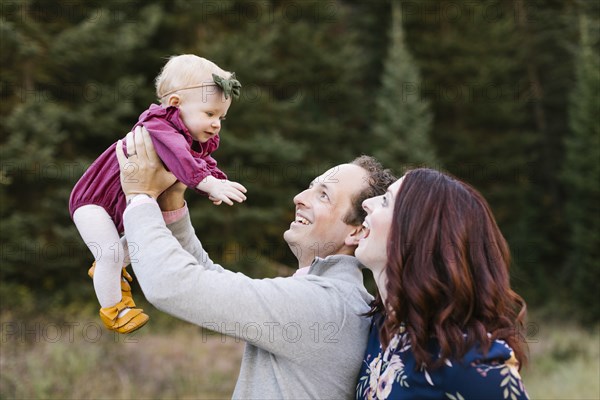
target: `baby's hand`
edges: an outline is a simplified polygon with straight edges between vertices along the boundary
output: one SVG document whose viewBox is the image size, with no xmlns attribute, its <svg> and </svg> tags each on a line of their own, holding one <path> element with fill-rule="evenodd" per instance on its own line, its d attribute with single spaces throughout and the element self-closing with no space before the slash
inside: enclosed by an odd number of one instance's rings
<svg viewBox="0 0 600 400">
<path fill-rule="evenodd" d="M 244 186 L 236 182 L 214 178 L 213 176 L 207 176 L 204 180 L 197 185 L 197 189 L 201 190 L 209 194 L 209 198 L 214 204 L 218 205 L 224 202 L 229 205 L 233 205 L 232 199 L 240 203 L 246 200 L 246 196 L 244 195 L 247 191 Z"/>
</svg>

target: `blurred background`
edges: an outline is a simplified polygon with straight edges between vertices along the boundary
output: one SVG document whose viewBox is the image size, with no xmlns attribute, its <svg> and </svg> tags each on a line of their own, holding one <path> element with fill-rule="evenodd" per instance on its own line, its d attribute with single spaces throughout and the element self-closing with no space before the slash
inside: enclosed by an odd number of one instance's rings
<svg viewBox="0 0 600 400">
<path fill-rule="evenodd" d="M 0 398 L 228 398 L 235 384 L 243 343 L 179 322 L 145 304 L 152 321 L 132 337 L 116 336 L 100 328 L 94 292 L 86 271 L 93 260 L 70 219 L 67 200 L 74 183 L 101 152 L 126 133 L 155 98 L 153 81 L 169 56 L 190 52 L 207 58 L 237 75 L 243 86 L 241 98 L 232 105 L 221 132 L 221 146 L 214 156 L 223 171 L 248 188 L 248 199 L 242 206 L 218 207 L 194 193 L 186 194 L 195 228 L 213 259 L 233 270 L 258 278 L 292 274 L 297 263 L 281 236 L 294 216 L 292 197 L 326 169 L 365 153 L 375 156 L 399 175 L 411 167 L 426 166 L 447 171 L 472 184 L 485 195 L 511 248 L 513 287 L 528 301 L 530 316 L 526 327 L 532 361 L 522 375 L 532 398 L 600 399 L 600 300 L 600 81 L 599 2 L 583 0 L 123 0 L 17 0 L 1 2 L 0 127 L 0 315 L 1 319 Z"/>
</svg>

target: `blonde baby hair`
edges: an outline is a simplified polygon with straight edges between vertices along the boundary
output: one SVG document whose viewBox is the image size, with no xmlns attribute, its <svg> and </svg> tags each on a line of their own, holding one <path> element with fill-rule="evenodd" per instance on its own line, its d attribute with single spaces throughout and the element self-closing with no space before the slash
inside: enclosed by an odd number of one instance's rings
<svg viewBox="0 0 600 400">
<path fill-rule="evenodd" d="M 230 78 L 232 73 L 224 70 L 211 61 L 201 57 L 191 54 L 182 54 L 184 55 L 171 56 L 160 72 L 155 81 L 156 93 L 160 102 L 164 105 L 168 100 L 168 95 L 173 94 L 180 90 L 204 86 L 214 85 L 212 74 L 225 78 Z"/>
</svg>

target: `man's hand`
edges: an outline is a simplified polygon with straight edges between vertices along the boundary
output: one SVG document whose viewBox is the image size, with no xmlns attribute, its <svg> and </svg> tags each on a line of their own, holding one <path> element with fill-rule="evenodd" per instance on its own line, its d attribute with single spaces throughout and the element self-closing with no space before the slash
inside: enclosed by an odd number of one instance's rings
<svg viewBox="0 0 600 400">
<path fill-rule="evenodd" d="M 122 140 L 119 140 L 116 147 L 116 153 L 120 168 L 120 178 L 123 191 L 128 199 L 137 194 L 147 194 L 157 199 L 161 193 L 171 186 L 176 182 L 176 177 L 171 173 L 167 171 L 156 153 L 149 134 L 145 128 L 141 127 L 137 127 L 134 133 L 129 132 L 126 137 L 128 157 L 123 152 Z"/>
<path fill-rule="evenodd" d="M 215 178 L 212 176 L 207 176 L 204 180 L 197 185 L 197 188 L 209 194 L 209 198 L 214 204 L 218 205 L 224 202 L 229 205 L 233 205 L 232 199 L 240 203 L 246 200 L 246 196 L 243 194 L 247 192 L 245 187 L 239 183 L 223 179 L 223 180 Z"/>
</svg>

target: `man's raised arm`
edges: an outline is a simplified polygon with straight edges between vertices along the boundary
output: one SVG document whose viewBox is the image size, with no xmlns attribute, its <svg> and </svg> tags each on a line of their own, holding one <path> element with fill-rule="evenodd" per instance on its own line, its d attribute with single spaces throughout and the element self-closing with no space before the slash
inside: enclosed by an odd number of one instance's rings
<svg viewBox="0 0 600 400">
<path fill-rule="evenodd" d="M 203 260 L 200 253 L 187 252 L 167 227 L 155 198 L 174 183 L 160 162 L 152 159 L 156 154 L 152 152 L 151 142 L 136 132 L 137 156 L 126 158 L 120 149 L 118 155 L 122 173 L 122 186 L 130 202 L 124 214 L 125 233 L 129 243 L 134 248 L 131 255 L 132 265 L 145 296 L 156 307 L 174 316 L 215 331 L 244 340 L 275 354 L 296 355 L 315 352 L 330 343 L 314 339 L 315 327 L 329 326 L 341 335 L 346 328 L 345 316 L 335 311 L 346 308 L 337 290 L 327 282 L 312 285 L 305 279 L 252 279 L 242 274 L 225 270 L 210 261 Z M 187 216 L 181 228 L 185 232 L 183 242 L 194 236 Z M 134 170 L 136 174 L 126 175 L 127 168 Z"/>
</svg>

